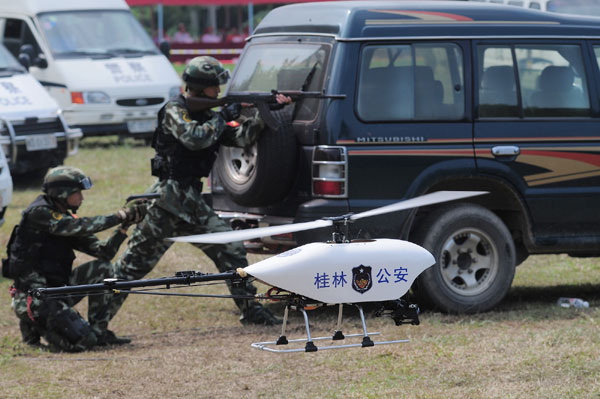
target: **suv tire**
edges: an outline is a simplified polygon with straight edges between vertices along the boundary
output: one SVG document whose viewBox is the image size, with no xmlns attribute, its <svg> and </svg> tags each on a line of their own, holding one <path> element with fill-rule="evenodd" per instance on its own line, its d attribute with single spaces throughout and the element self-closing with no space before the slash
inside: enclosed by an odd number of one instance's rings
<svg viewBox="0 0 600 399">
<path fill-rule="evenodd" d="M 295 176 L 297 147 L 295 137 L 292 132 L 290 113 L 283 110 L 270 111 L 279 123 L 276 131 L 266 126 L 256 144 L 243 148 L 220 146 L 219 155 L 215 165 L 219 178 L 226 192 L 236 203 L 246 206 L 259 206 L 268 205 L 280 200 L 288 193 Z"/>
<path fill-rule="evenodd" d="M 417 291 L 422 300 L 445 312 L 454 313 L 475 313 L 489 310 L 500 302 L 508 293 L 514 277 L 516 261 L 515 256 L 516 251 L 511 235 L 501 219 L 484 207 L 473 204 L 458 204 L 439 209 L 431 214 L 421 223 L 421 227 L 415 237 L 417 243 L 430 251 L 436 259 L 436 264 L 421 274 L 418 280 Z"/>
</svg>

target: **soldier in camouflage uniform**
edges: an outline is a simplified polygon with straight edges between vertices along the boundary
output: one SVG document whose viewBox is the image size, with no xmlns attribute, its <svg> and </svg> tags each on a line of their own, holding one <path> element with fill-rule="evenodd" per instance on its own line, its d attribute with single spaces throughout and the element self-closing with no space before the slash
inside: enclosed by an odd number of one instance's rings
<svg viewBox="0 0 600 399">
<path fill-rule="evenodd" d="M 253 143 L 265 126 L 259 115 L 245 119 L 238 127 L 231 127 L 227 123 L 240 117 L 241 104 L 232 104 L 217 112 L 209 109 L 197 112 L 191 111 L 186 102 L 186 96 L 217 98 L 222 84 L 228 80 L 229 74 L 215 58 L 203 56 L 194 58 L 187 66 L 182 77 L 186 84 L 186 93 L 173 98 L 159 111 L 157 128 L 155 132 L 152 146 L 157 152 L 152 161 L 152 174 L 159 179 L 147 190 L 152 193 L 160 193 L 160 198 L 152 201 L 144 220 L 136 227 L 128 243 L 128 247 L 116 264 L 116 277 L 127 280 L 140 279 L 150 272 L 173 243 L 164 239 L 169 237 L 226 231 L 231 230 L 230 226 L 218 217 L 201 196 L 202 186 L 201 178 L 207 177 L 213 165 L 220 145 L 242 147 Z M 205 252 L 221 272 L 247 266 L 246 252 L 241 242 L 222 245 L 194 245 Z M 272 325 L 278 320 L 257 302 L 233 299 L 243 312 L 241 319 L 242 323 L 251 323 Z M 233 295 L 252 295 L 256 293 L 256 288 L 251 283 L 241 287 L 228 286 Z M 111 315 L 115 314 L 127 296 L 120 293 L 112 298 Z M 278 96 L 277 103 L 284 104 L 291 102 L 290 97 Z"/>
<path fill-rule="evenodd" d="M 82 191 L 92 187 L 91 180 L 78 169 L 70 167 L 57 167 L 49 171 L 44 180 L 43 187 L 44 194 L 37 197 L 24 211 L 20 223 L 13 231 L 7 250 L 9 257 L 3 261 L 3 275 L 15 279 L 11 290 L 14 310 L 18 318 L 23 341 L 29 345 L 40 346 L 40 337 L 44 337 L 52 350 L 74 352 L 85 350 L 95 345 L 122 344 L 131 340 L 116 337 L 112 332 L 101 326 L 107 317 L 106 304 L 108 300 L 101 295 L 89 297 L 88 323 L 73 307 L 83 297 L 38 299 L 28 295 L 29 290 L 35 288 L 98 283 L 113 275 L 113 268 L 110 262 L 127 236 L 126 229 L 130 224 L 142 219 L 146 207 L 137 204 L 111 215 L 79 218 L 75 214 L 83 199 Z M 74 249 L 98 258 L 72 270 L 72 263 L 75 258 Z M 101 241 L 93 234 L 122 224 L 107 240 Z"/>
</svg>

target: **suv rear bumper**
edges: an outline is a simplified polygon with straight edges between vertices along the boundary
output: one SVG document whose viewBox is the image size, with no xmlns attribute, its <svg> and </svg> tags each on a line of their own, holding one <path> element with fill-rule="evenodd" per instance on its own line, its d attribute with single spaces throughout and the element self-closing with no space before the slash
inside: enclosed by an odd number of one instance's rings
<svg viewBox="0 0 600 399">
<path fill-rule="evenodd" d="M 229 221 L 233 228 L 261 227 L 287 224 L 317 220 L 325 217 L 342 215 L 348 213 L 348 201 L 344 199 L 316 199 L 303 203 L 298 208 L 296 218 L 273 216 L 254 213 L 221 211 L 216 211 L 217 215 L 221 218 Z M 263 237 L 258 241 L 267 246 L 281 246 L 283 250 L 288 247 L 293 247 L 304 243 L 318 241 L 328 241 L 331 237 L 331 229 L 327 228 L 321 228 L 287 235 Z M 250 251 L 256 248 L 256 241 L 245 242 L 246 248 Z"/>
<path fill-rule="evenodd" d="M 347 199 L 320 199 L 314 199 L 299 205 L 295 222 L 305 222 L 323 218 L 325 217 L 338 216 L 349 213 L 349 204 Z"/>
</svg>

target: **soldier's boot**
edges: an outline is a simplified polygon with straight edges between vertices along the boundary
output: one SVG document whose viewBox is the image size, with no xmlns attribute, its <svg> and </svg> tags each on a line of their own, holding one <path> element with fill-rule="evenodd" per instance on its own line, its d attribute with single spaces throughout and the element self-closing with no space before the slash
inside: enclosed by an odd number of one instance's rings
<svg viewBox="0 0 600 399">
<path fill-rule="evenodd" d="M 267 309 L 260 304 L 256 302 L 251 302 L 248 306 L 243 312 L 240 318 L 241 323 L 245 325 L 249 324 L 264 325 L 270 326 L 279 324 L 283 321 L 276 317 L 275 317 L 269 309 Z"/>
<path fill-rule="evenodd" d="M 33 323 L 22 320 L 19 321 L 19 326 L 22 337 L 24 343 L 30 346 L 39 347 L 43 347 L 40 340 L 40 335 L 38 331 Z"/>
<path fill-rule="evenodd" d="M 92 349 L 97 344 L 98 340 L 94 332 L 90 331 L 74 343 L 60 332 L 53 330 L 51 330 L 44 335 L 49 344 L 50 351 L 56 353 L 60 352 L 77 353 Z"/>
<path fill-rule="evenodd" d="M 85 347 L 77 345 L 74 345 L 62 346 L 55 343 L 50 343 L 48 347 L 48 350 L 53 353 L 64 353 L 62 352 L 71 353 L 79 353 L 91 349 L 90 347 Z"/>
<path fill-rule="evenodd" d="M 106 330 L 98 337 L 98 341 L 96 345 L 100 346 L 115 345 L 122 345 L 131 343 L 131 339 L 122 337 L 118 337 L 112 330 Z"/>
</svg>

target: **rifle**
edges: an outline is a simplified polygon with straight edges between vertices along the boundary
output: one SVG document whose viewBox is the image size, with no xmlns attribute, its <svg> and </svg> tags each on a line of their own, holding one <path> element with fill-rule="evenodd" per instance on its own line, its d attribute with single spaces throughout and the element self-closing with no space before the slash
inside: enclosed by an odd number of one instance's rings
<svg viewBox="0 0 600 399">
<path fill-rule="evenodd" d="M 188 107 L 194 112 L 198 112 L 220 106 L 224 106 L 233 103 L 252 103 L 257 108 L 262 119 L 271 129 L 276 130 L 279 126 L 277 121 L 270 112 L 273 109 L 278 109 L 276 98 L 277 94 L 281 94 L 290 97 L 294 103 L 307 98 L 328 99 L 345 99 L 347 95 L 341 94 L 334 94 L 330 95 L 319 91 L 310 91 L 288 90 L 280 91 L 272 89 L 270 93 L 262 92 L 229 93 L 227 96 L 215 99 L 204 97 L 189 97 L 186 99 Z"/>
<path fill-rule="evenodd" d="M 143 193 L 145 194 L 140 194 L 132 195 L 128 196 L 125 202 L 126 203 L 127 203 L 133 200 L 143 199 L 147 199 L 149 200 L 153 199 L 160 198 L 161 194 L 159 193 Z"/>
</svg>

